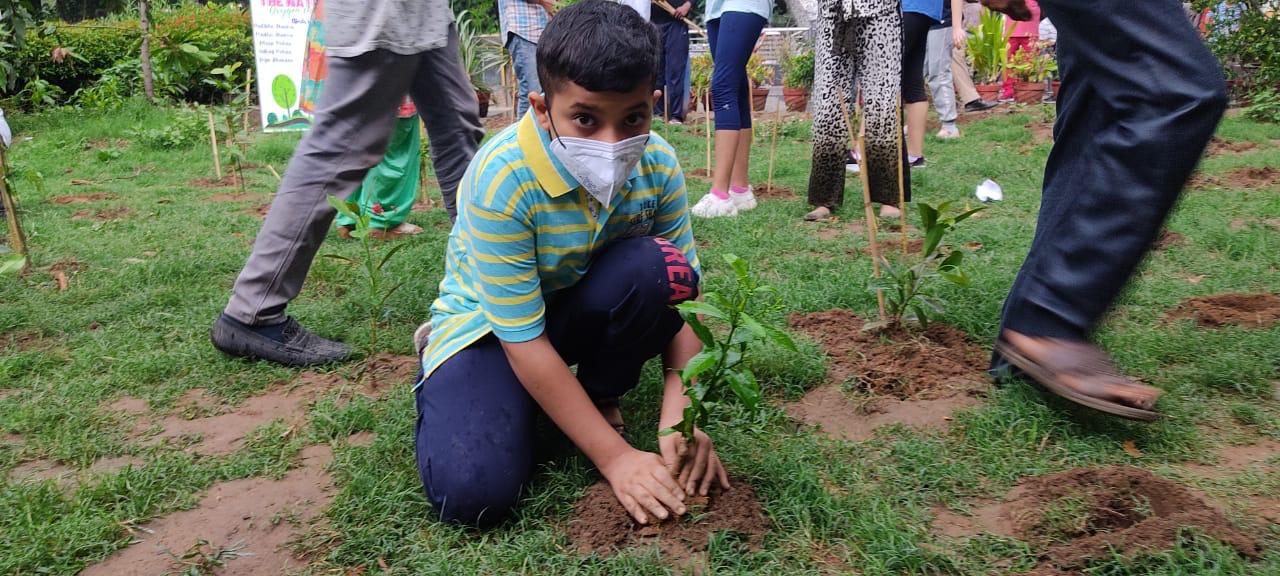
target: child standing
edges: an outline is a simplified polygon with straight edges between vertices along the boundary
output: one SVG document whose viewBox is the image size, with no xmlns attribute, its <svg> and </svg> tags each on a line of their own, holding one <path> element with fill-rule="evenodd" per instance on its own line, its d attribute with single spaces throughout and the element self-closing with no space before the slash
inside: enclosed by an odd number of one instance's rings
<svg viewBox="0 0 1280 576">
<path fill-rule="evenodd" d="M 698 296 L 700 271 L 690 224 L 684 178 L 672 146 L 650 131 L 658 53 L 656 30 L 630 8 L 605 0 L 586 0 L 561 11 L 544 30 L 536 55 L 543 94 L 531 94 L 531 113 L 489 141 L 478 153 L 459 188 L 460 217 L 449 238 L 445 273 L 422 351 L 423 376 L 415 392 L 417 405 L 416 455 L 427 496 L 444 521 L 490 526 L 510 513 L 532 473 L 533 424 L 540 409 L 595 464 L 627 511 L 640 523 L 685 513 L 684 495 L 728 482 L 709 438 L 699 430 L 690 456 L 683 459 L 679 435 L 659 436 L 660 455 L 636 450 L 618 433 L 617 399 L 637 384 L 643 363 L 661 354 L 665 378 L 658 430 L 679 423 L 686 403 L 678 371 L 700 350 L 700 341 L 671 306 Z"/>
<path fill-rule="evenodd" d="M 1005 28 L 1010 34 L 1007 56 L 1010 62 L 1014 62 L 1019 57 L 1019 52 L 1024 52 L 1029 56 L 1036 55 L 1038 48 L 1039 23 L 1041 14 L 1039 6 L 1036 0 L 1026 0 L 1026 6 L 1031 12 L 1031 19 L 1024 21 L 1018 21 L 1006 16 Z M 1014 98 L 1014 77 L 1006 71 L 999 98 L 1000 102 L 1012 102 Z"/>
</svg>

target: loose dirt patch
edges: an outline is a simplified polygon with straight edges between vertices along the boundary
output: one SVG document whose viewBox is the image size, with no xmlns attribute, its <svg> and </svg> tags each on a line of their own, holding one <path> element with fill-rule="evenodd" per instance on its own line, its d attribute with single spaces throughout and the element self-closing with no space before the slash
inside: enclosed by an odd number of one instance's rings
<svg viewBox="0 0 1280 576">
<path fill-rule="evenodd" d="M 1225 184 L 1229 188 L 1238 188 L 1251 189 L 1276 187 L 1280 182 L 1280 169 L 1269 167 L 1243 167 L 1232 171 L 1223 176 L 1220 182 Z"/>
<path fill-rule="evenodd" d="M 127 207 L 115 207 L 117 208 L 101 209 L 97 210 L 85 209 L 78 210 L 72 215 L 71 220 L 75 221 L 91 219 L 100 222 L 104 222 L 122 219 L 133 214 L 133 210 Z"/>
<path fill-rule="evenodd" d="M 37 482 L 47 480 L 53 480 L 61 486 L 65 486 L 75 475 L 74 469 L 60 463 L 44 459 L 22 462 L 9 471 L 8 477 L 11 482 Z"/>
<path fill-rule="evenodd" d="M 829 433 L 851 440 L 865 440 L 880 426 L 895 423 L 921 428 L 944 427 L 954 410 L 977 404 L 986 387 L 987 354 L 957 329 L 936 323 L 920 333 L 910 333 L 901 328 L 878 332 L 863 331 L 864 321 L 845 309 L 825 312 L 791 316 L 790 325 L 819 343 L 828 356 L 829 384 L 812 391 L 803 399 L 786 407 L 789 414 L 803 421 L 820 426 Z M 863 406 L 854 406 L 842 392 L 843 383 L 850 383 L 854 391 L 868 397 Z"/>
<path fill-rule="evenodd" d="M 1252 150 L 1257 147 L 1257 143 L 1246 141 L 1229 141 L 1218 137 L 1214 137 L 1207 148 L 1206 152 L 1206 156 L 1216 156 L 1229 153 L 1239 153 Z"/>
<path fill-rule="evenodd" d="M 900 240 L 896 239 L 877 240 L 878 251 L 880 255 L 898 254 L 902 254 L 902 244 Z M 918 254 L 921 250 L 923 246 L 923 239 L 917 238 L 915 239 L 909 239 L 907 243 L 907 249 L 909 253 Z M 869 255 L 873 254 L 870 244 L 860 249 L 863 254 Z"/>
<path fill-rule="evenodd" d="M 22 352 L 48 350 L 56 347 L 56 340 L 43 336 L 38 333 L 30 331 L 0 334 L 0 350 L 13 350 L 18 352 Z"/>
<path fill-rule="evenodd" d="M 1222 447 L 1217 453 L 1216 463 L 1212 464 L 1194 464 L 1186 466 L 1188 470 L 1202 477 L 1217 479 L 1233 476 L 1253 467 L 1266 462 L 1274 457 L 1280 455 L 1280 441 L 1265 438 L 1259 442 L 1246 445 L 1231 445 Z"/>
<path fill-rule="evenodd" d="M 120 574 L 157 574 L 181 571 L 191 567 L 176 562 L 171 554 L 181 557 L 184 553 L 197 549 L 207 555 L 222 550 L 235 550 L 234 557 L 225 558 L 226 565 L 215 572 L 221 576 L 275 574 L 297 571 L 308 562 L 294 557 L 286 548 L 286 544 L 327 506 L 332 498 L 330 479 L 324 470 L 332 460 L 332 451 L 326 446 L 311 446 L 302 451 L 301 464 L 279 480 L 256 478 L 231 481 L 213 486 L 194 509 L 173 514 L 148 525 L 145 532 L 136 532 L 137 542 L 102 562 L 84 569 L 80 576 L 112 576 Z M 208 542 L 207 546 L 199 547 L 200 540 Z"/>
<path fill-rule="evenodd" d="M 1192 527 L 1233 547 L 1243 555 L 1253 558 L 1261 554 L 1257 542 L 1234 526 L 1219 512 L 1182 485 L 1156 476 L 1139 468 L 1118 466 L 1103 468 L 1083 468 L 1024 480 L 1002 502 L 982 505 L 974 509 L 972 517 L 964 517 L 948 512 L 939 515 L 934 528 L 955 538 L 985 533 L 1014 536 L 1030 543 L 1040 554 L 1039 573 L 1051 573 L 1055 570 L 1080 570 L 1093 561 L 1112 557 L 1113 552 L 1126 556 L 1171 549 L 1175 546 L 1182 528 Z"/>
<path fill-rule="evenodd" d="M 1031 132 L 1033 141 L 1038 144 L 1053 141 L 1053 123 L 1041 122 L 1034 122 L 1026 125 L 1026 128 Z"/>
<path fill-rule="evenodd" d="M 208 200 L 215 202 L 241 202 L 253 199 L 254 195 L 246 193 L 217 193 L 208 197 Z"/>
<path fill-rule="evenodd" d="M 128 467 L 138 468 L 146 464 L 143 460 L 134 456 L 120 456 L 118 457 L 101 458 L 97 460 L 89 467 L 89 471 L 96 474 L 108 474 L 120 471 Z"/>
<path fill-rule="evenodd" d="M 119 198 L 116 195 L 103 192 L 99 192 L 90 194 L 61 196 L 53 198 L 52 203 L 62 205 L 96 202 L 108 200 L 113 200 Z"/>
<path fill-rule="evenodd" d="M 703 506 L 696 498 L 690 505 L 690 514 L 682 518 L 647 526 L 637 525 L 616 499 L 609 485 L 602 481 L 595 484 L 576 502 L 568 529 L 570 543 L 583 555 L 596 554 L 607 556 L 623 548 L 656 545 L 662 550 L 664 559 L 677 566 L 692 567 L 698 572 L 711 534 L 724 531 L 734 533 L 743 538 L 750 549 L 758 549 L 764 536 L 769 530 L 769 524 L 751 486 L 731 479 L 732 489 L 728 491 L 713 490 Z"/>
<path fill-rule="evenodd" d="M 233 172 L 227 174 L 220 179 L 202 178 L 191 180 L 188 185 L 199 188 L 214 188 L 239 186 L 240 182 L 235 173 Z"/>
<path fill-rule="evenodd" d="M 1157 251 L 1163 251 L 1175 246 L 1181 245 L 1185 243 L 1185 237 L 1179 233 L 1166 230 L 1162 230 L 1152 248 Z"/>
<path fill-rule="evenodd" d="M 1168 319 L 1194 318 L 1199 326 L 1215 328 L 1230 325 L 1235 325 L 1256 328 L 1267 328 L 1280 322 L 1280 295 L 1265 293 L 1229 293 L 1195 297 L 1184 300 L 1178 307 L 1165 316 Z"/>
<path fill-rule="evenodd" d="M 301 386 L 290 388 L 283 385 L 278 385 L 265 394 L 249 398 L 234 410 L 208 415 L 219 410 L 202 391 L 195 391 L 196 400 L 188 399 L 179 402 L 180 413 L 165 418 L 156 424 L 162 429 L 159 433 L 148 438 L 148 443 L 165 443 L 191 438 L 199 439 L 186 450 L 202 455 L 213 456 L 229 454 L 239 449 L 245 436 L 258 427 L 282 418 L 291 425 L 301 424 L 305 417 L 305 405 L 314 397 L 315 391 L 309 387 Z M 135 431 L 137 436 L 144 436 L 156 426 L 145 421 L 139 423 Z"/>
<path fill-rule="evenodd" d="M 246 208 L 240 212 L 249 216 L 260 218 L 265 218 L 272 203 L 268 203 Z"/>
<path fill-rule="evenodd" d="M 348 446 L 359 447 L 363 447 L 371 445 L 376 438 L 376 434 L 368 431 L 362 431 L 348 436 L 347 441 Z"/>
<path fill-rule="evenodd" d="M 711 179 L 711 175 L 706 168 L 696 168 L 698 169 L 689 170 L 685 172 L 686 176 L 698 179 L 709 182 Z"/>
<path fill-rule="evenodd" d="M 780 199 L 787 200 L 796 198 L 795 192 L 790 188 L 775 184 L 771 186 L 767 184 L 758 185 L 753 187 L 753 193 L 759 199 L 763 200 Z"/>
<path fill-rule="evenodd" d="M 114 412 L 118 412 L 128 414 L 146 414 L 149 410 L 147 401 L 142 399 L 126 396 L 115 401 L 108 405 L 108 409 Z"/>
</svg>

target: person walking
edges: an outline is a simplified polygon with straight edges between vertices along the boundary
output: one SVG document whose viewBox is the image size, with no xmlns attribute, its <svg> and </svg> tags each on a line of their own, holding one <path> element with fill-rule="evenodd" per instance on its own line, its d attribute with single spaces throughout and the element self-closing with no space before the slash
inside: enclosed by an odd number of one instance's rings
<svg viewBox="0 0 1280 576">
<path fill-rule="evenodd" d="M 1020 58 L 1029 58 L 1037 53 L 1040 13 L 1040 8 L 1036 0 L 1026 0 L 1026 5 L 1031 15 L 1027 20 L 1023 21 L 1007 18 L 1005 28 L 1009 36 L 1007 55 L 1010 65 Z M 1014 102 L 1014 76 L 1006 70 L 999 97 L 1000 102 Z"/>
<path fill-rule="evenodd" d="M 953 14 L 962 14 L 964 0 L 944 0 L 941 21 L 930 28 L 927 37 L 924 71 L 926 80 L 933 97 L 933 103 L 942 125 L 936 136 L 941 139 L 959 138 L 961 134 L 956 124 L 957 115 L 956 94 L 952 71 L 952 54 L 954 45 L 965 43 L 965 34 L 962 27 L 953 25 Z"/>
<path fill-rule="evenodd" d="M 406 221 L 417 198 L 419 181 L 421 150 L 418 113 L 411 99 L 407 97 L 397 111 L 397 121 L 383 161 L 369 171 L 361 185 L 348 199 L 360 206 L 362 212 L 370 215 L 370 236 L 377 238 L 393 238 L 405 235 L 416 235 L 423 232 L 423 228 Z M 356 224 L 355 220 L 346 214 L 339 214 L 336 222 L 341 236 L 348 239 Z"/>
<path fill-rule="evenodd" d="M 1140 2 L 1106 2 L 1099 0 L 1041 0 L 1040 6 L 1057 27 L 1061 80 L 1054 144 L 1046 165 L 1041 205 L 1032 245 L 1005 302 L 991 369 L 997 377 L 1019 371 L 1053 393 L 1084 406 L 1127 418 L 1147 420 L 1156 418 L 1155 404 L 1162 391 L 1123 376 L 1106 353 L 1088 339 L 1145 256 L 1203 153 L 1227 105 L 1227 88 L 1217 60 L 1207 49 L 1175 0 L 1147 0 Z M 983 0 L 983 4 L 1021 19 L 1031 18 L 1032 11 L 1025 0 Z"/>
<path fill-rule="evenodd" d="M 707 5 L 706 25 L 714 66 L 711 83 L 712 101 L 715 117 L 715 153 L 712 188 L 692 209 L 694 215 L 705 218 L 733 216 L 756 207 L 756 201 L 748 180 L 750 148 L 752 142 L 751 91 L 746 72 L 746 64 L 772 11 L 772 0 L 710 0 Z"/>
<path fill-rule="evenodd" d="M 510 55 L 517 84 L 517 100 L 515 104 L 515 117 L 517 121 L 524 116 L 529 107 L 529 94 L 543 92 L 538 77 L 536 58 L 537 45 L 550 17 L 557 10 L 554 0 L 498 0 L 500 32 L 505 47 Z"/>
<path fill-rule="evenodd" d="M 973 82 L 968 60 L 967 49 L 968 30 L 979 25 L 981 6 L 977 0 L 965 0 L 961 16 L 958 20 L 954 20 L 955 16 L 953 10 L 953 26 L 958 25 L 964 34 L 954 38 L 963 41 L 953 43 L 951 55 L 951 65 L 953 81 L 957 96 L 966 113 L 979 112 L 996 107 L 998 103 L 982 99 Z"/>
<path fill-rule="evenodd" d="M 693 7 L 691 0 L 687 0 L 676 7 L 674 16 L 661 9 L 653 10 L 651 14 L 651 21 L 659 30 L 662 53 L 659 61 L 658 84 L 663 93 L 662 98 L 658 99 L 655 109 L 654 116 L 658 118 L 668 118 L 672 124 L 684 124 L 688 96 L 685 79 L 689 60 L 689 27 L 682 19 L 688 16 Z"/>
<path fill-rule="evenodd" d="M 458 35 L 446 0 L 327 0 L 325 19 L 328 73 L 312 125 L 296 149 L 248 259 L 235 282 L 229 302 L 209 333 L 214 346 L 227 354 L 295 366 L 337 362 L 351 357 L 351 347 L 313 334 L 285 312 L 287 305 L 301 290 L 311 264 L 336 213 L 325 196 L 346 199 L 359 187 L 369 170 L 383 159 L 396 121 L 395 107 L 408 92 L 421 112 L 430 138 L 432 159 L 449 215 L 456 216 L 455 199 L 457 187 L 483 136 L 476 96 L 460 57 Z"/>
</svg>

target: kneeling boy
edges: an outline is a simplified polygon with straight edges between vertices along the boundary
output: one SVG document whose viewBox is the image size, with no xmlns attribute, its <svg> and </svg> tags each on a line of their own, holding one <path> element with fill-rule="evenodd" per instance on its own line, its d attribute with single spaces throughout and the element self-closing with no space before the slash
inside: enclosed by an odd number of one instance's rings
<svg viewBox="0 0 1280 576">
<path fill-rule="evenodd" d="M 643 363 L 661 353 L 666 371 L 659 429 L 679 423 L 686 404 L 678 372 L 700 349 L 699 340 L 670 306 L 697 297 L 700 271 L 690 225 L 684 178 L 671 145 L 648 131 L 656 96 L 652 89 L 659 54 L 655 29 L 628 7 L 603 0 L 588 0 L 561 11 L 545 29 L 537 50 L 538 74 L 545 94 L 530 94 L 531 112 L 487 143 L 477 154 L 460 186 L 458 221 L 450 236 L 440 296 L 434 303 L 429 339 L 422 351 L 424 377 L 417 390 L 416 460 L 429 499 L 443 520 L 488 526 L 508 515 L 532 473 L 533 424 L 539 407 L 599 469 L 624 507 L 640 523 L 685 513 L 685 493 L 707 490 L 713 481 L 729 486 L 711 441 L 699 431 L 693 454 L 685 455 L 678 434 L 660 437 L 661 456 L 633 448 L 621 437 L 617 399 L 637 384 Z"/>
</svg>

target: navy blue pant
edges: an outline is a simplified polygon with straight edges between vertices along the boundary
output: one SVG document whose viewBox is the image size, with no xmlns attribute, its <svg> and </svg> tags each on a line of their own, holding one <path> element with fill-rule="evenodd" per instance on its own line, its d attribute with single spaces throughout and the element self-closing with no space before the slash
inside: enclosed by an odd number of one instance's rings
<svg viewBox="0 0 1280 576">
<path fill-rule="evenodd" d="M 491 334 L 460 352 L 438 367 L 417 391 L 416 461 L 429 500 L 442 520 L 489 527 L 503 519 L 515 505 L 533 470 L 534 425 L 540 409 L 514 374 L 498 339 Z M 615 399 L 636 386 L 644 362 L 662 353 L 684 323 L 671 305 L 696 297 L 699 277 L 679 249 L 662 238 L 643 237 L 619 241 L 594 259 L 587 274 L 573 287 L 555 294 L 547 307 L 545 332 L 565 363 L 577 366 L 577 378 L 592 399 Z"/>
<path fill-rule="evenodd" d="M 707 22 L 707 32 L 714 63 L 711 88 L 716 130 L 738 130 L 751 128 L 751 90 L 746 71 L 747 62 L 767 21 L 759 15 L 743 12 L 724 12 L 721 17 Z"/>
<path fill-rule="evenodd" d="M 1001 326 L 1029 335 L 1084 340 L 1121 291 L 1150 246 L 1202 154 L 1225 109 L 1227 97 L 1219 65 L 1183 15 L 1181 4 L 1174 0 L 1119 2 L 1096 0 L 1040 0 L 1042 11 L 1057 27 L 1059 64 L 1062 82 L 1054 131 L 1055 142 L 1045 169 L 1042 202 L 1032 245 L 1005 304 Z M 993 368 L 1002 368 L 1003 362 L 996 357 Z"/>
<path fill-rule="evenodd" d="M 685 102 L 687 98 L 685 87 L 685 76 L 688 65 L 689 47 L 689 29 L 683 21 L 659 21 L 655 18 L 655 23 L 660 33 L 663 44 L 662 56 L 659 61 L 658 83 L 665 96 L 656 103 L 654 117 L 663 117 L 667 114 L 664 105 L 668 105 L 671 119 L 684 122 L 685 116 Z"/>
</svg>

